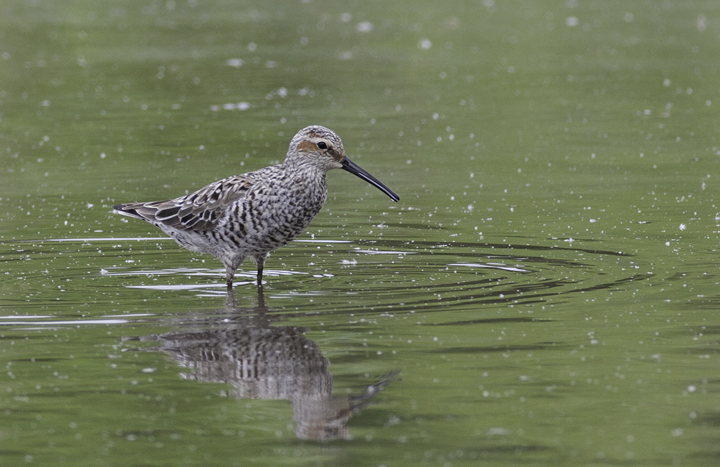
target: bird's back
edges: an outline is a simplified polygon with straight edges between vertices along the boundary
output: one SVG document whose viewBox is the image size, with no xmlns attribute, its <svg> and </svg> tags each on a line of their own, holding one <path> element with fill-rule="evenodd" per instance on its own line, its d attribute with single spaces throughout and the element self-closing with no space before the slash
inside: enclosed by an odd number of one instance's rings
<svg viewBox="0 0 720 467">
<path fill-rule="evenodd" d="M 284 165 L 265 167 L 257 171 L 229 177 L 215 182 L 187 195 L 170 200 L 122 204 L 113 207 L 120 213 L 150 222 L 174 238 L 183 246 L 194 251 L 222 255 L 241 250 L 250 255 L 266 253 L 284 245 L 298 236 L 308 225 L 324 204 L 327 190 L 324 173 L 298 173 Z"/>
<path fill-rule="evenodd" d="M 190 194 L 170 200 L 122 204 L 113 207 L 120 213 L 145 220 L 161 228 L 166 227 L 184 231 L 203 231 L 212 230 L 228 209 L 235 201 L 244 197 L 257 180 L 254 172 L 232 176 L 212 183 Z"/>
</svg>

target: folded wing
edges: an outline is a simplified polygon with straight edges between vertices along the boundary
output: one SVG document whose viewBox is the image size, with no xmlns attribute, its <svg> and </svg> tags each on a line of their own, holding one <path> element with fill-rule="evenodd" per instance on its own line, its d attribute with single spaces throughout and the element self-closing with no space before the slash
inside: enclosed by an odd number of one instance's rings
<svg viewBox="0 0 720 467">
<path fill-rule="evenodd" d="M 244 197 L 255 181 L 251 173 L 234 176 L 215 182 L 188 195 L 170 200 L 139 203 L 118 204 L 113 208 L 122 214 L 142 219 L 155 224 L 162 224 L 177 229 L 189 231 L 203 231 L 212 230 L 223 216 L 228 208 L 237 200 Z"/>
</svg>

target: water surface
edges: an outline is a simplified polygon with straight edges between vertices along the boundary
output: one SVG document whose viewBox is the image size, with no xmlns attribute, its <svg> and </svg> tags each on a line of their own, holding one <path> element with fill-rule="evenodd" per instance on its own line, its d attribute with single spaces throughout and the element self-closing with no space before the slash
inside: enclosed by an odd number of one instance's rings
<svg viewBox="0 0 720 467">
<path fill-rule="evenodd" d="M 449 2 L 440 9 L 435 3 L 273 2 L 263 4 L 136 1 L 120 2 L 4 2 L 0 7 L 0 220 L 0 460 L 7 465 L 632 465 L 717 465 L 719 437 L 717 235 L 720 230 L 717 179 L 720 150 L 717 138 L 720 47 L 714 3 L 685 1 Z M 148 224 L 112 214 L 113 203 L 174 198 L 223 177 L 280 162 L 295 131 L 310 124 L 327 125 L 341 136 L 350 157 L 402 196 L 396 204 L 369 185 L 339 170 L 328 174 L 329 201 L 302 238 L 270 255 L 262 294 L 254 287 L 255 271 L 250 261 L 239 270 L 233 295 L 228 298 L 218 260 L 183 250 Z"/>
</svg>

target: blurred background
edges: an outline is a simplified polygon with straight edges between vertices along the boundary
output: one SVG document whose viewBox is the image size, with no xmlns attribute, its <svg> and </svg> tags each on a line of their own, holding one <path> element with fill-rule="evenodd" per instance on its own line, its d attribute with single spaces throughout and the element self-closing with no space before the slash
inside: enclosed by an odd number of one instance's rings
<svg viewBox="0 0 720 467">
<path fill-rule="evenodd" d="M 719 198 L 720 8 L 717 2 L 696 0 L 564 1 L 485 0 L 436 2 L 127 0 L 93 1 L 5 0 L 0 4 L 0 363 L 0 463 L 10 465 L 481 465 L 718 465 L 720 416 L 717 236 L 720 226 Z M 221 265 L 215 258 L 184 251 L 151 225 L 112 214 L 114 203 L 171 199 L 225 177 L 282 162 L 292 135 L 311 123 L 330 127 L 342 137 L 348 156 L 401 195 L 397 204 L 369 185 L 339 170 L 328 174 L 329 201 L 303 236 L 268 258 L 264 294 L 257 294 L 252 263 L 241 266 L 234 295 L 226 296 Z"/>
</svg>

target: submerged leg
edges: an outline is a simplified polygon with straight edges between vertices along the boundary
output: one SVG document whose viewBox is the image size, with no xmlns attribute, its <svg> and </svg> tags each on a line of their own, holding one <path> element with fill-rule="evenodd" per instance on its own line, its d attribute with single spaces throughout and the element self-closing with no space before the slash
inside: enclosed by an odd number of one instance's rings
<svg viewBox="0 0 720 467">
<path fill-rule="evenodd" d="M 228 289 L 232 289 L 234 275 L 239 266 L 243 262 L 244 258 L 238 258 L 238 259 L 226 261 L 223 261 L 226 269 L 226 283 Z"/>
<path fill-rule="evenodd" d="M 230 267 L 226 266 L 226 283 L 228 290 L 232 290 L 234 274 L 235 270 L 231 269 Z"/>
<path fill-rule="evenodd" d="M 264 266 L 264 263 L 267 256 L 267 254 L 263 254 L 265 255 L 258 255 L 253 257 L 257 265 L 257 285 L 258 287 L 262 287 L 262 278 Z"/>
</svg>

